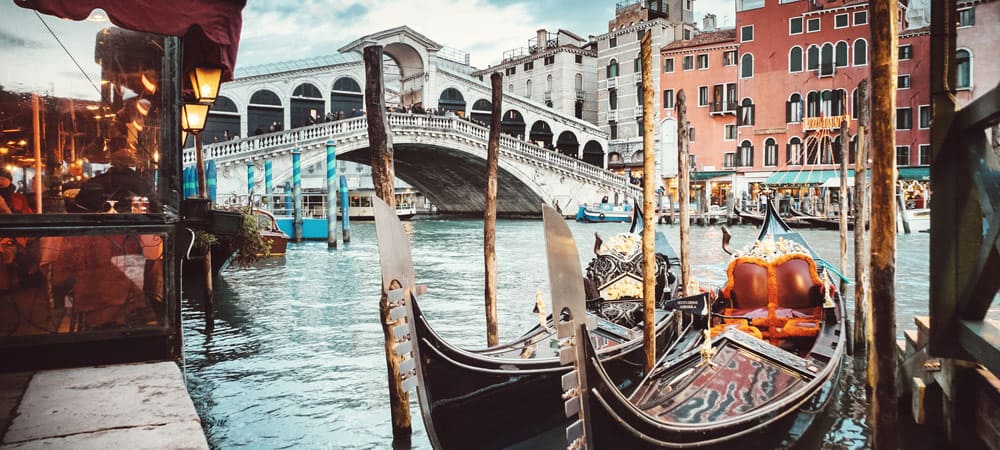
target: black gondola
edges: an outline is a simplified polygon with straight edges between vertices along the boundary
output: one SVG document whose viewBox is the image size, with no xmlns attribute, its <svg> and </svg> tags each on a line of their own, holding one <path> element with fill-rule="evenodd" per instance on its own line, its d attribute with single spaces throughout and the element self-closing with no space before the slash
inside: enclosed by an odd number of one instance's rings
<svg viewBox="0 0 1000 450">
<path fill-rule="evenodd" d="M 700 317 L 685 331 L 675 347 L 664 356 L 629 396 L 615 387 L 588 340 L 590 332 L 577 321 L 559 324 L 573 338 L 574 370 L 564 384 L 567 415 L 579 418 L 566 430 L 571 447 L 595 449 L 700 448 L 777 448 L 792 444 L 805 434 L 837 391 L 846 338 L 841 300 L 824 264 L 798 233 L 792 232 L 770 205 L 756 242 L 747 254 L 735 255 L 727 270 L 728 281 L 711 309 L 706 294 L 686 306 Z M 563 223 L 546 220 L 546 238 L 572 242 Z M 709 317 L 725 321 L 708 329 Z"/>
<path fill-rule="evenodd" d="M 375 198 L 375 214 L 384 289 L 393 307 L 393 318 L 400 321 L 393 333 L 396 352 L 405 358 L 399 369 L 405 390 L 416 389 L 427 434 L 434 448 L 491 449 L 515 445 L 563 427 L 567 422 L 561 401 L 550 394 L 558 391 L 562 377 L 571 369 L 560 363 L 560 345 L 550 316 L 546 327 L 537 325 L 515 341 L 484 349 L 466 350 L 450 345 L 435 332 L 419 307 L 408 238 L 393 210 Z M 610 381 L 618 389 L 630 391 L 645 374 L 642 332 L 590 315 L 596 326 L 591 335 L 597 357 L 603 362 Z M 680 313 L 657 310 L 656 335 L 659 349 L 677 337 L 681 318 Z M 580 276 L 574 280 L 574 288 L 583 296 L 584 284 Z"/>
</svg>

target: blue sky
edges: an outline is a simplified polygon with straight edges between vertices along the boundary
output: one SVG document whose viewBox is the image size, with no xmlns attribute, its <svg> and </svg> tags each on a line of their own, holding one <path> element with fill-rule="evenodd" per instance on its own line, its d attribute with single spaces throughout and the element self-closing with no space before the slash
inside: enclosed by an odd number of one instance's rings
<svg viewBox="0 0 1000 450">
<path fill-rule="evenodd" d="M 536 30 L 543 28 L 553 31 L 563 28 L 585 37 L 607 32 L 607 21 L 613 18 L 616 0 L 580 0 L 572 2 L 552 0 L 303 0 L 293 2 L 282 0 L 249 0 L 244 11 L 244 20 L 238 66 L 247 66 L 335 53 L 339 47 L 366 34 L 402 25 L 407 25 L 438 43 L 471 53 L 471 64 L 481 68 L 498 62 L 504 50 L 525 46 Z M 732 25 L 734 18 L 734 0 L 694 0 L 695 19 L 699 22 L 706 13 L 716 13 L 720 26 Z"/>
</svg>

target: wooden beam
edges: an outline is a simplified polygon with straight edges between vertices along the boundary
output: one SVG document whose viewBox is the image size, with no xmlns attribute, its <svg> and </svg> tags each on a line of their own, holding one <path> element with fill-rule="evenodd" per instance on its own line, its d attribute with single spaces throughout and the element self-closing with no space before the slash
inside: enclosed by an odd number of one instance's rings
<svg viewBox="0 0 1000 450">
<path fill-rule="evenodd" d="M 996 376 L 1000 376 L 1000 326 L 994 321 L 961 321 L 958 334 L 959 339 L 964 349 L 980 363 Z"/>
<path fill-rule="evenodd" d="M 692 295 L 688 285 L 693 282 L 690 278 L 690 261 L 689 257 L 690 251 L 690 213 L 689 209 L 690 195 L 689 138 L 686 115 L 686 95 L 683 89 L 677 92 L 675 106 L 677 119 L 678 151 L 678 173 L 677 180 L 678 202 L 680 226 L 679 230 L 681 269 L 682 295 L 687 296 Z"/>
<path fill-rule="evenodd" d="M 866 228 L 862 224 L 869 220 L 869 195 L 867 178 L 868 158 L 868 130 L 870 114 L 869 80 L 865 78 L 859 83 L 858 91 L 860 110 L 858 117 L 859 121 L 857 134 L 855 176 L 855 225 L 854 234 L 855 268 L 853 348 L 855 357 L 867 354 L 866 343 L 866 330 L 868 326 L 868 305 L 870 305 L 869 272 L 869 247 Z"/>
<path fill-rule="evenodd" d="M 872 212 L 870 232 L 871 248 L 872 323 L 870 329 L 872 344 L 868 356 L 868 373 L 873 392 L 872 402 L 873 450 L 898 449 L 898 420 L 896 386 L 895 266 L 896 248 L 896 191 L 897 171 L 895 161 L 895 119 L 898 39 L 897 32 L 897 5 L 895 0 L 876 0 L 870 3 L 871 26 L 872 126 Z"/>
<path fill-rule="evenodd" d="M 487 186 L 485 196 L 484 227 L 485 294 L 485 304 L 487 335 L 487 345 L 492 347 L 498 344 L 497 295 L 497 268 L 495 243 L 496 239 L 497 199 L 498 181 L 497 177 L 502 113 L 502 76 L 499 72 L 495 72 L 491 74 L 492 98 L 492 108 L 487 150 Z"/>
<path fill-rule="evenodd" d="M 998 85 L 962 108 L 955 116 L 954 123 L 961 127 L 962 131 L 980 131 L 996 124 L 1000 119 L 1000 82 Z"/>
<path fill-rule="evenodd" d="M 644 266 L 643 271 L 644 319 L 643 318 L 645 361 L 646 373 L 650 373 L 656 361 L 655 318 L 656 283 L 655 236 L 654 219 L 656 215 L 655 200 L 655 188 L 660 182 L 655 175 L 655 159 L 656 153 L 654 145 L 653 120 L 654 113 L 653 104 L 651 33 L 644 33 L 640 46 L 640 50 L 642 69 L 641 73 L 643 93 L 642 103 L 643 107 L 642 125 L 643 129 L 643 209 L 645 213 L 643 217 L 642 240 Z"/>
</svg>

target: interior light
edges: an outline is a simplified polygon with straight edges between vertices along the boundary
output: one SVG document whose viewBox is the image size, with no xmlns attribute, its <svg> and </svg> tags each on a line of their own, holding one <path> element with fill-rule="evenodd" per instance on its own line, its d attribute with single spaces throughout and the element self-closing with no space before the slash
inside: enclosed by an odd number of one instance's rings
<svg viewBox="0 0 1000 450">
<path fill-rule="evenodd" d="M 140 77 L 141 83 L 148 93 L 152 94 L 156 92 L 157 88 L 157 84 L 152 80 L 147 77 L 145 73 L 142 73 Z"/>
</svg>

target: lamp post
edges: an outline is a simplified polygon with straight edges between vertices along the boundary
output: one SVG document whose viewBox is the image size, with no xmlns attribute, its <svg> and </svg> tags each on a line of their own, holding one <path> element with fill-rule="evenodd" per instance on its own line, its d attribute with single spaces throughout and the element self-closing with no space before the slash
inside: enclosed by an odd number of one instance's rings
<svg viewBox="0 0 1000 450">
<path fill-rule="evenodd" d="M 186 103 L 182 106 L 181 115 L 181 125 L 184 132 L 194 135 L 196 154 L 196 168 L 198 176 L 199 190 L 199 196 L 203 198 L 207 198 L 207 185 L 206 181 L 202 148 L 202 143 L 200 135 L 204 128 L 207 118 L 210 105 L 198 103 Z"/>
</svg>

